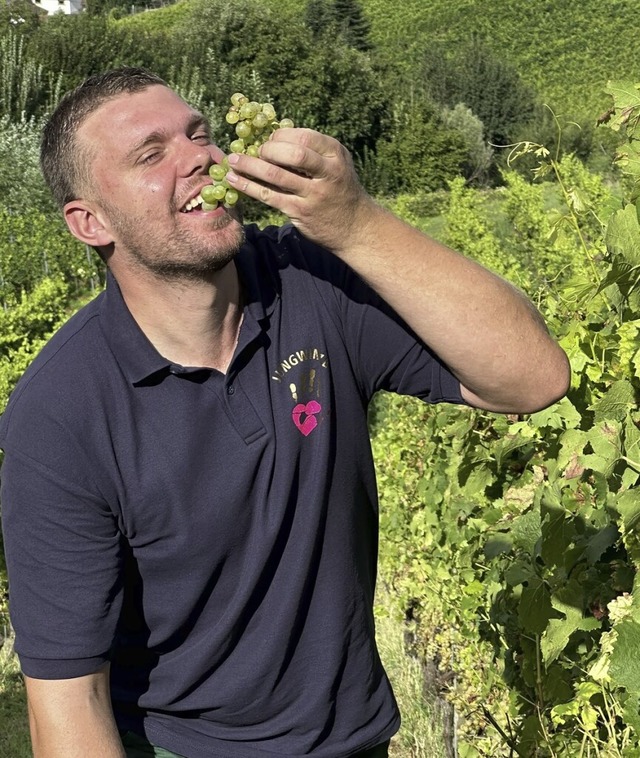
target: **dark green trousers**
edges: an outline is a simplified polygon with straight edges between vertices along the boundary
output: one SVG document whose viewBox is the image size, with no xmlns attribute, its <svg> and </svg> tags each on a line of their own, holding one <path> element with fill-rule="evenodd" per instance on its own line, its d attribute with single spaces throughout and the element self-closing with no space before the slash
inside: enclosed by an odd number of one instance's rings
<svg viewBox="0 0 640 758">
<path fill-rule="evenodd" d="M 127 758 L 183 758 L 177 754 L 153 745 L 145 738 L 131 732 L 126 732 L 121 735 Z M 356 754 L 353 758 L 387 758 L 388 754 L 388 742 L 373 748 Z"/>
</svg>

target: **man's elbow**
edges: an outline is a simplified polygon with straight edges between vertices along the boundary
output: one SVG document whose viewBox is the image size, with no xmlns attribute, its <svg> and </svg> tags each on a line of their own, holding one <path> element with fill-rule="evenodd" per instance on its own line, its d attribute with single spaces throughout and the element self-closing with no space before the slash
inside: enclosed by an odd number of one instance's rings
<svg viewBox="0 0 640 758">
<path fill-rule="evenodd" d="M 571 381 L 571 370 L 569 361 L 564 351 L 557 344 L 544 361 L 540 361 L 528 367 L 520 366 L 517 371 L 509 372 L 489 388 L 476 392 L 463 384 L 461 390 L 463 399 L 472 406 L 492 412 L 512 414 L 531 414 L 549 407 L 563 398 L 568 392 Z"/>
<path fill-rule="evenodd" d="M 569 360 L 563 349 L 557 346 L 554 356 L 547 369 L 544 384 L 541 388 L 541 396 L 535 409 L 527 412 L 534 412 L 546 408 L 562 399 L 567 393 L 571 384 L 571 368 Z"/>
<path fill-rule="evenodd" d="M 546 408 L 561 400 L 568 392 L 571 382 L 571 368 L 567 354 L 557 345 L 556 348 L 546 362 L 538 367 L 536 371 L 531 372 L 529 382 L 523 382 L 523 389 L 518 402 L 518 407 L 509 412 L 528 414 L 537 412 Z"/>
</svg>

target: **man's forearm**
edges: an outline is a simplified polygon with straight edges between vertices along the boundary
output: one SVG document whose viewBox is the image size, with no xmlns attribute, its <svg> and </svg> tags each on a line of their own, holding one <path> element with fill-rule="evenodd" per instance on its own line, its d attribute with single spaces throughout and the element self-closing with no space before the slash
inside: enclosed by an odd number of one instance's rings
<svg viewBox="0 0 640 758">
<path fill-rule="evenodd" d="M 108 681 L 108 667 L 96 674 L 67 680 L 41 680 L 25 677 L 28 698 L 29 716 L 34 758 L 125 758 L 125 754 L 112 713 Z"/>
<path fill-rule="evenodd" d="M 569 367 L 565 354 L 550 336 L 540 315 L 526 297 L 512 285 L 468 258 L 431 239 L 373 203 L 364 203 L 353 225 L 355 231 L 338 254 L 372 286 L 449 366 L 463 384 L 463 394 L 472 404 L 498 411 L 528 412 L 543 407 L 560 398 L 568 389 Z"/>
</svg>

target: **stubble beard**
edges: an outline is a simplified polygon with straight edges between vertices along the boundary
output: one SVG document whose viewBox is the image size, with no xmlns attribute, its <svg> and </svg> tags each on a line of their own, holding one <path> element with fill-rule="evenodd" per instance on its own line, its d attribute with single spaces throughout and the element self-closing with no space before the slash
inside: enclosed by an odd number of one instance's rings
<svg viewBox="0 0 640 758">
<path fill-rule="evenodd" d="M 236 256 L 244 242 L 245 236 L 239 212 L 233 216 L 227 215 L 211 220 L 211 229 L 213 238 L 208 245 L 203 239 L 201 235 L 197 236 L 184 229 L 174 228 L 170 234 L 162 237 L 152 229 L 148 229 L 148 221 L 142 222 L 125 214 L 118 209 L 112 207 L 108 209 L 113 228 L 120 242 L 134 264 L 161 279 L 173 281 L 209 281 L 211 277 L 226 267 Z"/>
</svg>

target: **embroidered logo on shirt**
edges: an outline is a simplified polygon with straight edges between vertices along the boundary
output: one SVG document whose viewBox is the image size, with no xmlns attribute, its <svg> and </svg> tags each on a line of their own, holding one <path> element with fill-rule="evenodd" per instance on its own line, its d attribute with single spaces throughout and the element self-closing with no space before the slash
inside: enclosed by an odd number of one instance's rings
<svg viewBox="0 0 640 758">
<path fill-rule="evenodd" d="M 326 355 L 316 348 L 307 348 L 295 351 L 281 361 L 273 373 L 271 377 L 274 381 L 279 382 L 282 380 L 286 373 L 302 363 L 308 361 L 312 361 L 318 364 L 323 368 L 327 368 L 328 364 Z"/>
<path fill-rule="evenodd" d="M 312 400 L 305 405 L 301 403 L 295 406 L 292 412 L 292 418 L 294 423 L 300 432 L 306 437 L 317 427 L 318 423 L 316 416 L 322 409 L 320 403 Z"/>
<path fill-rule="evenodd" d="M 286 374 L 289 380 L 288 389 L 295 404 L 291 412 L 291 418 L 298 431 L 305 437 L 309 436 L 323 421 L 323 406 L 320 401 L 321 393 L 321 383 L 320 373 L 328 367 L 327 355 L 317 348 L 308 348 L 295 351 L 279 363 L 271 378 L 278 383 L 283 383 Z"/>
</svg>

